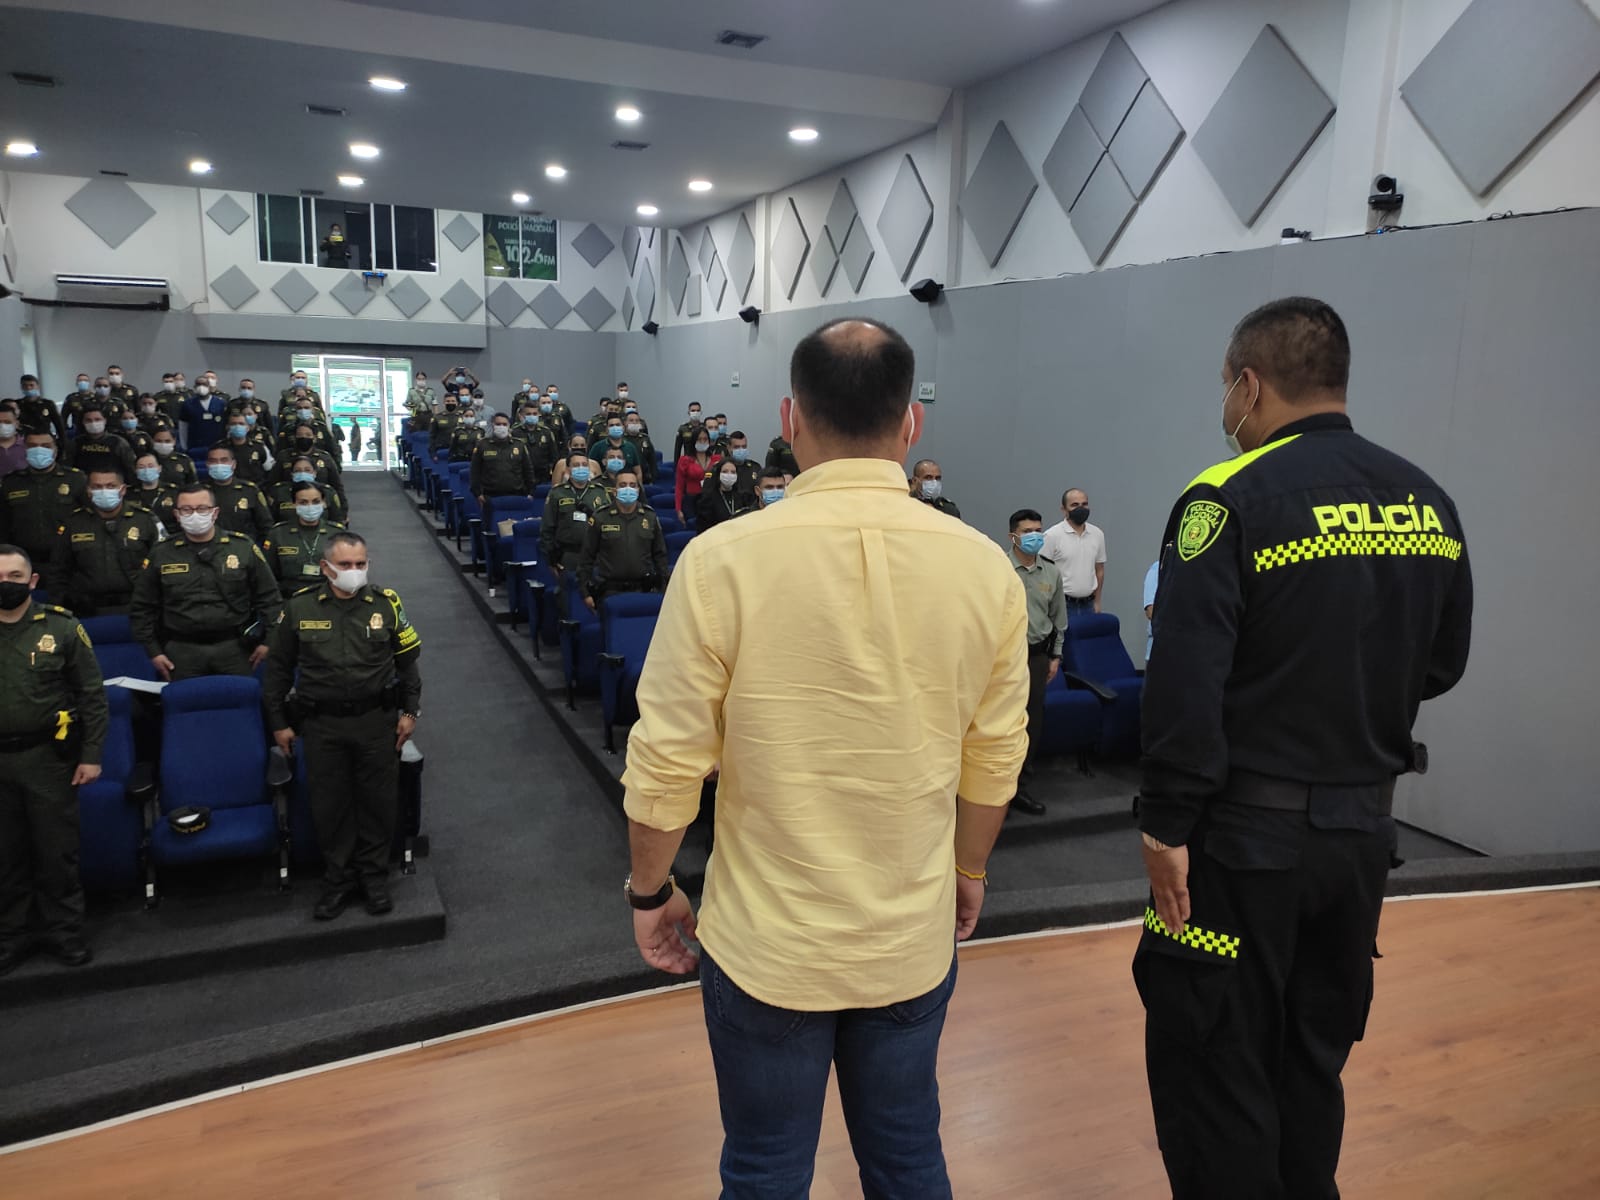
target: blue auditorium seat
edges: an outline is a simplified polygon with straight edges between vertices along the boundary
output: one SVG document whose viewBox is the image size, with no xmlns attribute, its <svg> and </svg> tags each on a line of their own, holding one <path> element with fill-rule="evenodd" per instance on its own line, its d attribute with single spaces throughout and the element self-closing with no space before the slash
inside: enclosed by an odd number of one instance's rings
<svg viewBox="0 0 1600 1200">
<path fill-rule="evenodd" d="M 542 503 L 547 497 L 552 487 L 549 482 L 544 482 L 537 485 L 534 491 L 534 498 Z"/>
<path fill-rule="evenodd" d="M 615 753 L 613 728 L 616 724 L 637 719 L 636 690 L 659 614 L 663 597 L 658 593 L 645 594 L 622 594 L 606 597 L 603 606 L 599 678 L 605 731 L 605 750 Z"/>
<path fill-rule="evenodd" d="M 592 690 L 598 683 L 598 657 L 601 647 L 600 621 L 596 613 L 589 610 L 576 583 L 575 572 L 569 570 L 565 587 L 561 591 L 561 605 L 562 618 L 559 625 L 562 661 L 568 696 L 568 707 L 575 710 L 577 693 L 581 689 Z"/>
<path fill-rule="evenodd" d="M 508 496 L 494 499 L 492 503 L 492 523 L 486 523 L 482 528 L 483 558 L 488 568 L 488 580 L 491 587 L 498 585 L 503 576 L 503 565 L 506 560 L 506 555 L 499 532 L 500 523 L 507 520 L 518 522 L 531 518 L 539 518 L 544 508 L 540 502 L 525 496 Z"/>
<path fill-rule="evenodd" d="M 269 783 L 267 738 L 261 706 L 261 685 L 253 677 L 209 676 L 172 683 L 162 692 L 163 736 L 157 800 L 147 809 L 146 834 L 148 839 L 146 901 L 155 902 L 157 867 L 272 855 L 278 858 L 280 886 L 286 886 L 289 845 L 286 788 Z M 209 826 L 198 833 L 175 833 L 166 818 L 174 810 L 188 807 L 210 809 Z"/>
<path fill-rule="evenodd" d="M 134 639 L 129 617 L 124 614 L 83 618 L 81 623 L 90 640 L 103 677 L 108 679 L 122 676 L 155 682 L 159 677 L 141 645 Z"/>
<path fill-rule="evenodd" d="M 1140 750 L 1140 713 L 1143 679 L 1138 673 L 1120 637 L 1120 622 L 1116 616 L 1104 612 L 1072 615 L 1064 641 L 1062 667 L 1070 686 L 1088 689 L 1102 704 L 1102 717 L 1099 752 L 1109 758 L 1136 758 Z"/>
<path fill-rule="evenodd" d="M 683 550 L 695 535 L 693 531 L 683 530 L 677 530 L 664 535 L 668 561 L 670 566 L 675 566 Z"/>
<path fill-rule="evenodd" d="M 547 561 L 540 557 L 530 572 L 525 573 L 523 584 L 525 595 L 524 604 L 536 658 L 542 658 L 543 646 L 559 646 L 560 638 L 559 580 Z"/>
<path fill-rule="evenodd" d="M 528 517 L 516 521 L 510 538 L 497 537 L 495 545 L 499 563 L 505 574 L 507 603 L 513 628 L 522 621 L 529 618 L 528 589 L 525 582 L 532 579 L 531 573 L 540 558 L 539 538 L 542 521 L 540 517 Z"/>
<path fill-rule="evenodd" d="M 657 517 L 663 534 L 668 536 L 684 531 L 684 525 L 678 519 L 675 513 L 670 507 L 664 510 L 656 509 Z"/>
<path fill-rule="evenodd" d="M 140 851 L 143 829 L 143 816 L 139 799 L 130 793 L 135 766 L 131 694 L 119 686 L 105 689 L 110 711 L 109 731 L 102 752 L 100 777 L 77 789 L 80 837 L 79 872 L 84 889 L 96 891 L 138 888 L 140 880 Z"/>
</svg>

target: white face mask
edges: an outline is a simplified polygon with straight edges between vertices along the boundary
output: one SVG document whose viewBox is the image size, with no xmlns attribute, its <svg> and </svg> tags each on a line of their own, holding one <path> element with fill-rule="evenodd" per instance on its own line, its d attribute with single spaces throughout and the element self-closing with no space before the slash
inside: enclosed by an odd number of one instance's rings
<svg viewBox="0 0 1600 1200">
<path fill-rule="evenodd" d="M 344 592 L 354 593 L 366 586 L 368 579 L 368 569 L 339 570 L 334 569 L 331 577 L 331 581 L 335 587 Z M 325 564 L 330 568 L 332 564 Z"/>
<path fill-rule="evenodd" d="M 157 454 L 164 457 L 172 454 L 176 448 L 176 444 L 171 442 L 153 442 L 153 448 Z"/>
<path fill-rule="evenodd" d="M 195 390 L 197 394 L 203 397 L 209 395 L 210 389 L 208 385 L 202 383 L 197 385 Z"/>
<path fill-rule="evenodd" d="M 511 432 L 509 426 L 497 425 L 492 426 L 492 434 L 495 439 L 504 439 L 509 438 Z"/>
<path fill-rule="evenodd" d="M 91 435 L 97 436 L 104 433 L 106 426 L 104 421 L 85 421 L 84 428 L 87 433 Z"/>
<path fill-rule="evenodd" d="M 720 478 L 721 485 L 724 490 L 730 490 L 737 484 L 737 475 L 722 474 Z"/>
<path fill-rule="evenodd" d="M 179 516 L 179 522 L 181 527 L 186 534 L 197 537 L 205 535 L 212 527 L 216 514 L 211 511 Z"/>
<path fill-rule="evenodd" d="M 926 478 L 920 482 L 920 492 L 923 499 L 930 502 L 939 499 L 942 494 L 942 479 Z"/>
<path fill-rule="evenodd" d="M 1238 438 L 1238 434 L 1254 407 L 1256 402 L 1253 401 L 1230 433 L 1223 424 L 1225 441 L 1235 458 L 1244 452 Z M 1226 405 L 1234 389 L 1243 378 L 1242 372 L 1230 386 L 1224 397 L 1223 403 L 1224 423 Z"/>
<path fill-rule="evenodd" d="M 8 422 L 0 423 L 0 439 L 10 439 L 15 435 L 16 427 L 14 423 Z"/>
</svg>

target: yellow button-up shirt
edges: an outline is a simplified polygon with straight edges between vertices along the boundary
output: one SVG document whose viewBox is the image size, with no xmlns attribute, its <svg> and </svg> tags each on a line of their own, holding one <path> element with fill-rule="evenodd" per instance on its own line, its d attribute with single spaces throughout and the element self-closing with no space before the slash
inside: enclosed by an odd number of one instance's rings
<svg viewBox="0 0 1600 1200">
<path fill-rule="evenodd" d="M 720 761 L 716 846 L 708 870 L 697 933 L 705 949 L 741 988 L 769 1004 L 808 1012 L 884 1006 L 932 991 L 949 971 L 954 943 L 956 798 L 996 808 L 1011 800 L 1026 748 L 1026 608 L 1023 588 L 1006 555 L 976 531 L 907 496 L 900 467 L 884 460 L 854 459 L 824 463 L 795 478 L 784 502 L 711 529 L 688 544 L 673 575 L 638 689 L 640 716 L 632 731 L 624 780 L 628 816 L 654 829 L 679 830 L 696 816 L 702 779 Z"/>
</svg>

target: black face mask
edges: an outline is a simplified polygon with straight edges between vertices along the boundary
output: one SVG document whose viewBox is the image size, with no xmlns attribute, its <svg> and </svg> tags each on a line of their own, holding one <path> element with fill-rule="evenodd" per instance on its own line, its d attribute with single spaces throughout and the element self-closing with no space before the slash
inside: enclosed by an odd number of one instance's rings
<svg viewBox="0 0 1600 1200">
<path fill-rule="evenodd" d="M 31 589 L 28 583 L 17 581 L 0 582 L 0 610 L 11 610 L 19 608 L 28 601 L 31 594 Z"/>
<path fill-rule="evenodd" d="M 314 445 L 314 439 L 310 437 L 301 436 L 294 439 L 294 444 L 297 450 L 308 450 Z"/>
<path fill-rule="evenodd" d="M 1068 515 L 1069 519 L 1072 523 L 1080 526 L 1086 523 L 1090 515 L 1090 508 L 1083 505 L 1079 505 L 1069 510 Z"/>
</svg>

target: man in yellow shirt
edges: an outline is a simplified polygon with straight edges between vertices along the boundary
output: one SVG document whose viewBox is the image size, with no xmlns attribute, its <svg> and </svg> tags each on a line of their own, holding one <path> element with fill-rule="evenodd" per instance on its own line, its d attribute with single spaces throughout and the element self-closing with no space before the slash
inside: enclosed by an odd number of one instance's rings
<svg viewBox="0 0 1600 1200">
<path fill-rule="evenodd" d="M 971 935 L 982 906 L 987 859 L 1013 794 L 1025 751 L 1028 684 L 1025 591 L 1004 554 L 982 535 L 909 497 L 900 465 L 921 435 L 922 407 L 911 400 L 914 354 L 897 332 L 873 321 L 848 319 L 825 325 L 796 346 L 780 420 L 803 471 L 780 504 L 721 525 L 688 544 L 673 575 L 637 694 L 641 716 L 632 733 L 624 782 L 633 861 L 626 889 L 642 956 L 659 969 L 688 974 L 697 962 L 684 940 L 699 935 L 702 993 L 725 1130 L 721 1169 L 725 1198 L 807 1195 L 830 1068 L 836 1066 L 844 1113 L 867 1194 L 933 1200 L 951 1195 L 939 1135 L 936 1056 L 955 976 L 954 943 Z M 720 762 L 715 838 L 699 922 L 668 874 L 685 829 L 697 813 L 702 780 Z"/>
</svg>

